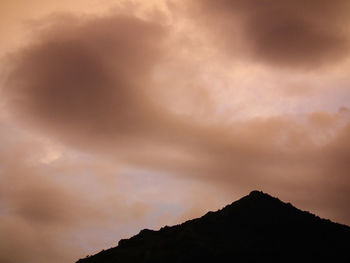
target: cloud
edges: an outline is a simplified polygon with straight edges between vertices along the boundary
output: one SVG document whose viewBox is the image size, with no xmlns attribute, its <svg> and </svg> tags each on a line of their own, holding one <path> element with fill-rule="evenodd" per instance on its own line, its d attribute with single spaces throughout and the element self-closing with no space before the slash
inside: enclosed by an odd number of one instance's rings
<svg viewBox="0 0 350 263">
<path fill-rule="evenodd" d="M 152 206 L 141 201 L 135 201 L 115 189 L 117 174 L 106 183 L 101 179 L 117 168 L 99 160 L 72 159 L 67 157 L 65 149 L 60 158 L 49 164 L 39 161 L 46 153 L 46 146 L 43 141 L 27 132 L 17 132 L 19 130 L 1 120 L 0 125 L 0 139 L 2 146 L 0 150 L 0 235 L 8 237 L 0 240 L 0 261 L 5 263 L 22 262 L 65 262 L 84 256 L 91 247 L 88 243 L 94 241 L 96 248 L 105 246 L 103 240 L 86 239 L 86 248 L 79 239 L 84 239 L 84 234 L 105 231 L 114 232 L 113 241 L 117 242 L 118 235 L 121 237 L 129 232 L 121 230 L 122 226 L 131 225 L 140 220 L 153 209 Z M 84 180 L 78 180 L 81 175 Z"/>
<path fill-rule="evenodd" d="M 343 0 L 323 0 L 319 1 L 313 0 L 308 2 L 297 0 L 271 1 L 247 0 L 224 0 L 214 1 L 204 0 L 196 2 L 197 7 L 192 7 L 193 10 L 198 10 L 198 16 L 204 17 L 208 22 L 203 23 L 213 34 L 215 43 L 225 43 L 221 47 L 235 58 L 239 58 L 242 51 L 254 60 L 276 67 L 297 68 L 307 69 L 336 63 L 347 57 L 349 52 L 349 33 L 347 28 L 349 24 L 348 14 L 350 9 L 349 1 Z"/>
<path fill-rule="evenodd" d="M 35 42 L 16 54 L 12 60 L 16 63 L 8 65 L 13 69 L 8 76 L 3 92 L 7 98 L 7 104 L 24 120 L 54 133 L 58 130 L 71 138 L 77 130 L 80 137 L 99 136 L 126 136 L 130 133 L 148 132 L 150 126 L 160 118 L 156 108 L 149 104 L 149 94 L 151 87 L 152 69 L 162 55 L 162 44 L 165 33 L 164 28 L 158 24 L 125 15 L 116 15 L 108 17 L 83 19 L 71 18 L 65 16 L 58 18 L 59 22 L 48 21 L 54 25 L 40 34 Z"/>
<path fill-rule="evenodd" d="M 283 189 L 278 195 L 294 192 L 297 187 L 303 190 L 311 187 L 311 181 L 316 181 L 318 189 L 322 186 L 323 179 L 319 175 L 321 166 L 326 164 L 323 157 L 330 149 L 324 145 L 330 144 L 339 129 L 339 116 L 320 112 L 298 118 L 282 116 L 235 121 L 210 122 L 205 116 L 199 120 L 186 116 L 179 115 L 158 104 L 158 100 L 166 104 L 166 97 L 169 87 L 176 88 L 172 85 L 162 87 L 162 93 L 158 93 L 160 87 L 154 78 L 159 67 L 166 65 L 167 59 L 173 58 L 174 48 L 169 36 L 174 32 L 156 22 L 142 20 L 136 17 L 117 14 L 109 17 L 90 18 L 71 18 L 68 26 L 65 21 L 55 22 L 39 35 L 35 42 L 13 55 L 10 65 L 11 70 L 3 93 L 7 103 L 7 108 L 14 112 L 18 120 L 70 146 L 109 160 L 121 162 L 151 170 L 206 181 L 228 189 L 244 193 L 252 188 Z M 177 62 L 180 69 L 170 74 L 162 67 L 161 72 L 167 72 L 169 83 L 176 80 L 184 62 L 181 57 Z M 214 110 L 209 99 L 205 105 Z M 182 86 L 181 93 L 183 97 L 187 94 Z M 36 187 L 28 195 L 35 196 Z M 247 4 L 242 4 L 241 8 L 245 9 Z M 22 210 L 23 216 L 27 212 Z"/>
</svg>

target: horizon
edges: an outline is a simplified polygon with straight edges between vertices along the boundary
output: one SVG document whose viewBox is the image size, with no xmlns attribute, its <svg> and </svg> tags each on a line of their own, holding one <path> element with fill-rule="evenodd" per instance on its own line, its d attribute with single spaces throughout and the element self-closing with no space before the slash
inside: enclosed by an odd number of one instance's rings
<svg viewBox="0 0 350 263">
<path fill-rule="evenodd" d="M 267 0 L 73 0 L 3 0 L 1 4 L 0 33 L 0 177 L 0 235 L 7 238 L 0 241 L 0 261 L 6 263 L 31 263 L 44 262 L 57 263 L 68 262 L 116 245 L 119 240 L 133 235 L 143 228 L 157 229 L 165 225 L 178 224 L 229 204 L 257 188 L 298 208 L 342 224 L 350 225 L 350 28 L 350 2 L 346 0 Z"/>
</svg>

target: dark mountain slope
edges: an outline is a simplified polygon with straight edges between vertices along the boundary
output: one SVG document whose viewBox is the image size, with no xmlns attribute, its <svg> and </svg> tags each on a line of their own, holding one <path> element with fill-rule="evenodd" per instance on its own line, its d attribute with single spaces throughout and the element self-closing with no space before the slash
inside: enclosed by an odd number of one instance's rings
<svg viewBox="0 0 350 263">
<path fill-rule="evenodd" d="M 210 212 L 200 218 L 188 221 L 182 224 L 171 227 L 165 227 L 157 231 L 143 230 L 137 235 L 129 239 L 120 240 L 118 246 L 99 253 L 93 256 L 78 261 L 78 263 L 97 263 L 160 262 L 164 263 L 173 262 L 319 262 L 350 262 L 350 227 L 332 222 L 303 211 L 261 192 L 253 191 L 247 196 L 216 212 Z"/>
</svg>

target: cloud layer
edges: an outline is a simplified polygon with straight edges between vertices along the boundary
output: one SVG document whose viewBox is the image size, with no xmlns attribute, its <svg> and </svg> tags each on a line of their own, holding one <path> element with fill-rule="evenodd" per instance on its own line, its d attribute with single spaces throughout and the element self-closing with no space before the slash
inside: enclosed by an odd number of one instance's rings
<svg viewBox="0 0 350 263">
<path fill-rule="evenodd" d="M 270 65 L 280 67 L 308 69 L 330 64 L 342 60 L 349 51 L 349 33 L 348 29 L 349 21 L 348 15 L 350 8 L 348 1 L 342 0 L 331 1 L 327 0 L 318 1 L 314 0 L 308 2 L 287 0 L 283 1 L 233 0 L 205 1 L 197 1 L 199 8 L 199 13 L 212 23 L 212 30 L 217 42 L 223 41 L 226 51 L 236 57 L 243 49 L 254 59 Z"/>
<path fill-rule="evenodd" d="M 195 1 L 168 2 L 166 11 L 158 7 L 150 13 L 136 13 L 135 8 L 145 7 L 141 2 L 117 8 L 117 12 L 104 15 L 53 14 L 34 23 L 37 30 L 31 33 L 23 46 L 3 59 L 0 111 L 0 235 L 11 236 L 6 242 L 0 242 L 0 261 L 5 263 L 30 262 L 64 262 L 115 244 L 118 238 L 135 233 L 142 227 L 157 227 L 201 215 L 207 209 L 215 209 L 255 189 L 261 189 L 314 213 L 349 224 L 350 181 L 348 177 L 350 149 L 349 78 L 347 73 L 349 34 L 347 30 L 349 7 L 348 1 L 315 1 L 199 0 Z"/>
<path fill-rule="evenodd" d="M 141 112 L 151 117 L 154 112 L 147 106 L 147 91 L 150 87 L 150 76 L 154 64 L 161 55 L 161 46 L 162 38 L 165 33 L 161 26 L 130 17 L 124 16 L 116 16 L 99 19 L 93 19 L 86 22 L 75 21 L 63 22 L 54 27 L 37 42 L 23 52 L 16 58 L 18 61 L 6 85 L 5 92 L 8 92 L 9 99 L 20 111 L 31 113 L 32 119 L 42 121 L 56 125 L 65 126 L 69 129 L 80 129 L 88 133 L 95 133 L 102 129 L 107 133 L 134 131 L 138 129 L 137 124 L 143 125 L 144 120 L 137 115 Z"/>
</svg>

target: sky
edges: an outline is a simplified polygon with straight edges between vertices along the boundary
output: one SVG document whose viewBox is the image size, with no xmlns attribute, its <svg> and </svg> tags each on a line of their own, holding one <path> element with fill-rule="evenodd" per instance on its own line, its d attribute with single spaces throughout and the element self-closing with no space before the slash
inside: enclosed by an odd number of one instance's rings
<svg viewBox="0 0 350 263">
<path fill-rule="evenodd" d="M 1 0 L 0 8 L 0 237 L 0 263 L 72 262 L 118 244 L 119 239 L 134 235 L 144 228 L 158 229 L 163 226 L 177 224 L 221 208 L 254 190 L 261 190 L 303 209 L 341 223 L 350 224 L 350 78 L 350 2 L 346 0 L 143 0 L 126 1 L 122 0 Z"/>
</svg>

